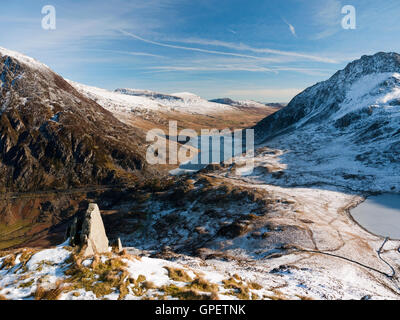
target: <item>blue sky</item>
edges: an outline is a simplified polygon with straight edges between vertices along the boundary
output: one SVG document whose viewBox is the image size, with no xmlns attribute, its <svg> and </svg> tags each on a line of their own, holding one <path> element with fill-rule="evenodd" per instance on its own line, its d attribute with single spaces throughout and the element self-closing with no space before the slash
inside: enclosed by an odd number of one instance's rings
<svg viewBox="0 0 400 320">
<path fill-rule="evenodd" d="M 229 97 L 237 99 L 253 99 L 266 102 L 278 101 L 282 102 L 289 101 L 295 94 L 316 82 L 324 80 L 353 60 L 364 54 L 371 54 L 381 51 L 400 51 L 400 1 L 396 0 L 262 0 L 135 0 L 131 1 L 119 0 L 49 0 L 45 1 L 25 0 L 3 2 L 0 14 L 0 46 L 19 51 L 38 59 L 66 78 L 87 84 L 110 89 L 124 87 L 153 90 L 168 93 L 190 91 L 206 98 Z M 54 5 L 57 13 L 57 30 L 43 30 L 41 26 L 43 5 Z M 344 30 L 341 25 L 342 16 L 341 10 L 344 5 L 352 5 L 356 8 L 357 26 L 356 30 Z"/>
</svg>

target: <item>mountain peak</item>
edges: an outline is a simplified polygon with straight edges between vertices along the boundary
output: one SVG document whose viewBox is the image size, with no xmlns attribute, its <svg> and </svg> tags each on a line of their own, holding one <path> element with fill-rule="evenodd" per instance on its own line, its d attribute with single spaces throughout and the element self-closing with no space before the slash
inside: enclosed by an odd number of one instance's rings
<svg viewBox="0 0 400 320">
<path fill-rule="evenodd" d="M 361 76 L 377 73 L 400 72 L 400 55 L 394 52 L 380 52 L 373 55 L 363 55 L 361 58 L 350 63 L 342 70 L 338 71 L 331 79 L 340 78 L 346 78 L 347 82 L 352 82 L 357 80 Z"/>
<path fill-rule="evenodd" d="M 260 140 L 268 139 L 306 125 L 328 123 L 353 114 L 362 112 L 371 108 L 384 107 L 396 104 L 400 96 L 400 55 L 393 52 L 380 52 L 374 55 L 365 55 L 349 64 L 343 69 L 337 72 L 329 79 L 308 88 L 292 99 L 288 106 L 260 122 L 256 127 L 256 134 Z"/>
<path fill-rule="evenodd" d="M 38 70 L 43 70 L 45 69 L 50 70 L 50 68 L 46 65 L 33 58 L 30 57 L 18 52 L 14 51 L 1 47 L 0 48 L 0 57 L 10 57 L 14 59 L 23 64 L 27 65 L 33 69 Z"/>
</svg>

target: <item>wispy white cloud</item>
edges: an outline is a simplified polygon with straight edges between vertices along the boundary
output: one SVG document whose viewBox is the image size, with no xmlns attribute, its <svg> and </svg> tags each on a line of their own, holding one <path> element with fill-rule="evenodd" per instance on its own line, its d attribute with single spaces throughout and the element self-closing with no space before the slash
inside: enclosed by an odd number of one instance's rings
<svg viewBox="0 0 400 320">
<path fill-rule="evenodd" d="M 339 0 L 326 0 L 322 3 L 316 4 L 313 8 L 313 24 L 320 30 L 311 38 L 317 40 L 329 37 L 341 30 L 341 11 L 342 5 Z"/>
<path fill-rule="evenodd" d="M 137 35 L 127 31 L 120 29 L 118 30 L 123 34 L 131 37 L 137 40 L 158 46 L 189 51 L 192 51 L 212 54 L 230 56 L 237 57 L 241 57 L 258 60 L 267 61 L 271 62 L 272 61 L 276 61 L 275 59 L 271 58 L 255 56 L 251 55 L 220 51 L 199 48 L 182 46 L 155 41 L 143 38 Z"/>
<path fill-rule="evenodd" d="M 315 76 L 321 76 L 326 77 L 332 74 L 332 70 L 327 69 L 309 68 L 294 67 L 282 66 L 276 66 L 271 68 L 273 69 L 273 70 L 278 72 L 281 71 L 290 71 L 303 74 Z"/>
<path fill-rule="evenodd" d="M 203 45 L 208 45 L 227 48 L 240 51 L 249 51 L 254 53 L 265 54 L 271 54 L 279 56 L 285 56 L 314 61 L 334 64 L 339 62 L 334 59 L 323 56 L 313 55 L 302 53 L 290 51 L 285 51 L 268 48 L 257 48 L 241 43 L 223 42 L 225 41 L 202 39 L 190 38 L 188 39 L 171 39 L 172 41 L 177 42 L 194 44 Z"/>
<path fill-rule="evenodd" d="M 228 96 L 234 98 L 239 97 L 245 100 L 245 98 L 258 100 L 266 102 L 277 102 L 275 101 L 283 102 L 287 102 L 291 100 L 296 95 L 303 91 L 303 89 L 297 88 L 287 88 L 283 89 L 279 88 L 268 88 L 264 89 L 238 89 L 228 90 L 223 92 L 224 96 Z"/>
<path fill-rule="evenodd" d="M 119 54 L 124 55 L 139 56 L 157 58 L 166 58 L 165 56 L 151 53 L 144 52 L 130 51 L 117 50 L 105 49 L 87 49 L 87 51 L 91 51 L 106 52 Z"/>
<path fill-rule="evenodd" d="M 226 71 L 234 71 L 257 72 L 277 72 L 272 69 L 264 67 L 260 67 L 232 66 L 227 65 L 225 66 L 159 66 L 149 67 L 148 69 L 154 70 L 160 72 L 171 72 L 176 71 L 180 72 L 191 71 L 219 71 L 217 72 Z"/>
<path fill-rule="evenodd" d="M 293 36 L 295 36 L 297 39 L 297 35 L 296 32 L 295 27 L 291 24 L 285 19 L 282 20 L 286 23 L 289 28 L 289 29 Z"/>
<path fill-rule="evenodd" d="M 244 63 L 240 64 L 220 65 L 215 65 L 210 61 L 203 61 L 202 63 L 198 64 L 192 61 L 187 61 L 186 65 L 176 65 L 156 66 L 148 67 L 146 68 L 153 71 L 151 72 L 207 72 L 211 71 L 226 72 L 238 71 L 251 72 L 269 72 L 273 73 L 278 74 L 282 71 L 288 71 L 303 74 L 314 76 L 323 76 L 327 77 L 331 74 L 330 70 L 311 68 L 300 68 L 294 67 L 276 66 L 272 66 L 268 67 L 257 65 Z"/>
</svg>

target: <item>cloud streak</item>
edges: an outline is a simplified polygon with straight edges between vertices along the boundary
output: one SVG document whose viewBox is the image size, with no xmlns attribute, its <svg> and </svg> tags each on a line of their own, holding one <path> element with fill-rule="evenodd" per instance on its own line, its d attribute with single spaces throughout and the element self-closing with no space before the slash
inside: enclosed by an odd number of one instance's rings
<svg viewBox="0 0 400 320">
<path fill-rule="evenodd" d="M 236 89 L 224 91 L 224 95 L 235 98 L 238 97 L 244 97 L 252 99 L 262 100 L 265 102 L 277 101 L 282 102 L 287 102 L 291 100 L 296 95 L 303 91 L 303 89 L 295 88 L 288 88 L 282 89 L 269 88 L 265 89 Z"/>
<path fill-rule="evenodd" d="M 296 32 L 295 27 L 291 24 L 285 19 L 283 19 L 284 23 L 287 24 L 287 27 L 288 25 L 289 29 L 293 36 L 295 36 L 297 39 L 297 35 Z"/>
<path fill-rule="evenodd" d="M 249 67 L 243 66 L 245 67 L 237 66 L 211 66 L 207 67 L 197 66 L 156 66 L 147 68 L 150 69 L 155 70 L 159 72 L 170 72 L 177 71 L 175 72 L 196 71 L 234 71 L 257 72 L 277 72 L 274 70 L 269 68 L 261 67 Z"/>
<path fill-rule="evenodd" d="M 320 56 L 312 55 L 301 53 L 289 51 L 285 51 L 267 48 L 258 48 L 252 47 L 242 43 L 237 44 L 237 43 L 226 42 L 217 40 L 193 39 L 183 39 L 179 40 L 173 40 L 177 42 L 196 44 L 203 45 L 209 45 L 223 47 L 240 51 L 249 51 L 254 53 L 265 54 L 272 54 L 280 56 L 284 56 L 298 58 L 320 62 L 335 64 L 339 62 L 334 59 Z"/>
<path fill-rule="evenodd" d="M 170 44 L 155 41 L 143 38 L 137 35 L 130 32 L 124 31 L 126 30 L 119 29 L 120 32 L 137 40 L 158 46 L 176 49 L 180 49 L 182 50 L 199 52 L 212 54 L 229 56 L 238 57 L 250 58 L 251 59 L 266 61 L 274 61 L 274 59 L 267 58 L 254 56 L 250 55 L 227 52 L 211 50 L 192 47 L 188 47 Z"/>
<path fill-rule="evenodd" d="M 276 66 L 266 67 L 262 66 L 241 64 L 242 65 L 216 65 L 204 66 L 204 63 L 200 66 L 193 65 L 191 62 L 190 65 L 185 65 L 175 66 L 173 65 L 148 67 L 147 69 L 152 70 L 151 72 L 208 72 L 212 71 L 221 72 L 232 72 L 236 71 L 253 72 L 268 72 L 278 74 L 282 71 L 286 71 L 309 75 L 314 76 L 326 76 L 330 75 L 329 70 L 322 69 L 304 68 L 288 67 Z"/>
<path fill-rule="evenodd" d="M 286 56 L 300 58 L 314 61 L 334 64 L 339 62 L 333 59 L 301 53 L 277 50 L 268 48 L 255 48 L 241 43 L 238 44 L 216 40 L 190 39 L 173 40 L 177 42 L 204 45 L 218 46 L 241 51 L 248 51 L 261 54 L 272 54 L 280 56 Z M 143 38 L 135 34 L 119 29 L 120 32 L 137 40 L 159 46 L 190 51 L 200 52 L 212 54 L 223 55 L 238 57 L 242 57 L 259 60 L 274 62 L 273 58 L 262 57 L 245 54 L 212 50 L 164 43 Z"/>
</svg>

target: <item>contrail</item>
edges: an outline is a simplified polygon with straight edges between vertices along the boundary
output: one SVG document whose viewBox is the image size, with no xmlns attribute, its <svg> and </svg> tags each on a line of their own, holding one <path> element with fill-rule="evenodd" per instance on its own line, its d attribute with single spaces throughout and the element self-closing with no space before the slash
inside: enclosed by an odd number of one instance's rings
<svg viewBox="0 0 400 320">
<path fill-rule="evenodd" d="M 258 53 L 276 54 L 276 55 L 297 57 L 326 63 L 337 63 L 337 61 L 327 58 L 315 56 L 294 52 L 290 52 L 271 49 L 265 48 L 257 49 L 259 48 L 253 48 L 243 44 L 236 46 L 234 44 L 217 41 L 191 40 L 187 42 L 202 44 L 207 44 L 220 46 L 238 50 L 247 50 L 252 51 Z M 254 59 L 264 61 L 272 62 L 276 62 L 276 59 L 272 58 L 266 58 L 255 56 L 221 51 L 217 51 L 198 48 L 175 45 L 163 43 L 146 39 L 134 34 L 121 29 L 117 30 L 126 35 L 141 41 L 155 45 L 159 46 L 185 50 L 189 51 L 193 51 L 214 54 Z M 183 42 L 181 41 L 177 40 L 177 42 Z"/>
<path fill-rule="evenodd" d="M 168 44 L 150 40 L 146 39 L 134 34 L 121 29 L 117 30 L 126 35 L 141 41 L 151 44 L 159 46 L 177 49 L 181 49 L 183 50 L 200 52 L 214 54 L 239 57 L 246 58 L 247 58 L 265 61 L 270 62 L 274 62 L 275 60 L 276 59 L 270 58 L 266 58 L 249 55 L 232 53 L 233 52 L 227 52 L 210 50 L 198 48 L 181 46 L 177 45 Z"/>
</svg>

